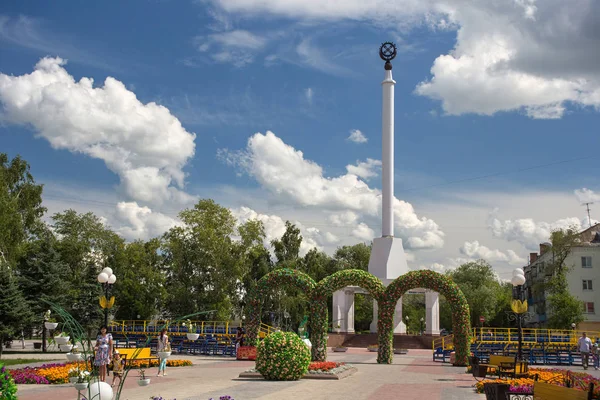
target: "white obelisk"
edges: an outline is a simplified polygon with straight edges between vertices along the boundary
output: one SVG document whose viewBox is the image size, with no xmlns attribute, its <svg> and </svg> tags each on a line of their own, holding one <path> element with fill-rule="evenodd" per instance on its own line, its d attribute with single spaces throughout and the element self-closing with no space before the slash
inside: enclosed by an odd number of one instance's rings
<svg viewBox="0 0 600 400">
<path fill-rule="evenodd" d="M 393 80 L 391 60 L 396 56 L 396 47 L 391 43 L 384 43 L 380 49 L 380 56 L 385 62 L 385 75 L 382 84 L 383 93 L 382 100 L 382 237 L 374 239 L 369 265 L 369 272 L 381 279 L 386 286 L 397 277 L 408 272 L 408 268 L 401 238 L 394 238 L 394 101 L 394 86 L 396 82 Z M 405 326 L 402 320 L 402 301 L 399 299 L 396 309 L 394 321 L 394 333 L 405 333 Z M 371 332 L 377 332 L 377 303 L 374 301 L 374 317 L 370 328 Z"/>
</svg>

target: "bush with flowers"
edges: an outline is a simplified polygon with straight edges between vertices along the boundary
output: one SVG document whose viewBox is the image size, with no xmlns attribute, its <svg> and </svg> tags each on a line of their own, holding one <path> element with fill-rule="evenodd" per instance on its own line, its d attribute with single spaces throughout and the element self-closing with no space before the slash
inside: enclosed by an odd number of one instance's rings
<svg viewBox="0 0 600 400">
<path fill-rule="evenodd" d="M 265 379 L 270 380 L 299 380 L 303 375 L 307 373 L 311 357 L 310 352 L 308 348 L 299 336 L 291 332 L 280 332 L 269 334 L 259 345 L 257 349 L 256 370 L 262 374 Z"/>
<path fill-rule="evenodd" d="M 11 375 L 1 363 L 0 366 L 0 399 L 5 400 L 17 400 L 17 387 Z"/>
</svg>

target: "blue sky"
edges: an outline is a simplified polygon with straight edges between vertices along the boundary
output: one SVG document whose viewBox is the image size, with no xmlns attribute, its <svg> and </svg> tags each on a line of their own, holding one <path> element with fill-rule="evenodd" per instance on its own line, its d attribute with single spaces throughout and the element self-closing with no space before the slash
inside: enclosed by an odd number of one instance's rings
<svg viewBox="0 0 600 400">
<path fill-rule="evenodd" d="M 337 246 L 364 241 L 380 233 L 380 220 L 373 205 L 381 185 L 376 160 L 350 177 L 346 166 L 381 158 L 381 86 L 383 63 L 376 54 L 381 42 L 391 40 L 398 44 L 399 56 L 393 61 L 396 84 L 396 196 L 413 206 L 399 205 L 396 234 L 406 240 L 412 268 L 447 269 L 467 259 L 487 256 L 502 276 L 519 262 L 552 228 L 580 222 L 585 215 L 581 201 L 600 200 L 600 141 L 598 137 L 600 81 L 592 51 L 600 44 L 600 34 L 593 30 L 596 4 L 583 1 L 589 12 L 565 10 L 560 2 L 508 1 L 491 5 L 483 1 L 387 1 L 377 7 L 357 1 L 326 4 L 310 1 L 217 0 L 192 2 L 144 1 L 87 3 L 23 1 L 6 4 L 0 16 L 0 100 L 2 107 L 0 150 L 29 160 L 36 179 L 46 184 L 46 201 L 52 213 L 68 207 L 96 212 L 128 239 L 153 237 L 176 223 L 176 213 L 199 198 L 210 197 L 233 209 L 239 219 L 263 218 L 271 236 L 280 235 L 285 218 L 301 223 L 307 244 L 332 252 Z M 84 96 L 74 101 L 82 77 L 94 79 L 93 92 L 107 94 L 104 100 Z M 44 56 L 68 61 L 48 66 L 43 80 L 28 80 L 36 65 Z M 35 97 L 58 75 L 75 79 L 53 85 L 54 97 Z M 104 82 L 108 76 L 123 84 L 111 93 Z M 359 144 L 347 138 L 356 129 L 368 140 Z M 135 124 L 119 97 L 136 109 Z M 147 105 L 154 102 L 167 108 L 161 112 Z M 180 173 L 185 173 L 185 186 L 176 184 Z M 153 167 L 156 181 L 143 177 Z M 97 112 L 107 113 L 100 123 Z M 173 119 L 182 127 L 171 128 Z"/>
</svg>

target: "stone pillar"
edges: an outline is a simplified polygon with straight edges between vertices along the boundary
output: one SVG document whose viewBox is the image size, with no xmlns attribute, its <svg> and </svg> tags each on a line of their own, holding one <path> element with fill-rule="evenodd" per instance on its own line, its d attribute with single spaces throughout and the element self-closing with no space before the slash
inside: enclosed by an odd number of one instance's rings
<svg viewBox="0 0 600 400">
<path fill-rule="evenodd" d="M 426 299 L 426 324 L 425 331 L 427 335 L 440 335 L 439 320 L 439 293 L 427 290 L 425 295 Z"/>
<path fill-rule="evenodd" d="M 350 333 L 355 333 L 354 324 L 354 299 L 355 295 L 353 290 L 345 290 L 344 295 L 345 293 L 345 319 L 346 323 L 343 332 Z"/>
<path fill-rule="evenodd" d="M 345 319 L 346 306 L 345 304 L 346 298 L 344 290 L 340 290 L 333 293 L 333 299 L 332 322 L 333 326 L 332 327 L 333 331 L 337 332 L 345 330 L 345 325 L 346 317 Z M 337 327 L 338 323 L 340 326 L 339 330 Z"/>
<path fill-rule="evenodd" d="M 378 331 L 378 304 L 376 300 L 373 300 L 373 317 L 372 321 L 370 325 L 370 332 L 373 333 L 377 333 Z"/>
<path fill-rule="evenodd" d="M 402 334 L 406 333 L 406 326 L 403 321 L 402 314 L 402 298 L 400 298 L 397 303 L 395 308 L 394 321 L 394 333 L 397 334 Z"/>
</svg>

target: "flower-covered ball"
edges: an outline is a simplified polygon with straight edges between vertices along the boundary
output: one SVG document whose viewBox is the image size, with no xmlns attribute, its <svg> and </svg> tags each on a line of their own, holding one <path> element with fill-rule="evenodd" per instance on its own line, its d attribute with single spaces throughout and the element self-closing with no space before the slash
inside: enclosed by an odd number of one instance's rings
<svg viewBox="0 0 600 400">
<path fill-rule="evenodd" d="M 256 368 L 263 376 L 266 380 L 299 380 L 303 375 L 307 373 L 310 362 L 310 352 L 308 348 L 299 336 L 291 332 L 274 332 L 266 337 L 258 346 L 257 351 Z"/>
</svg>

